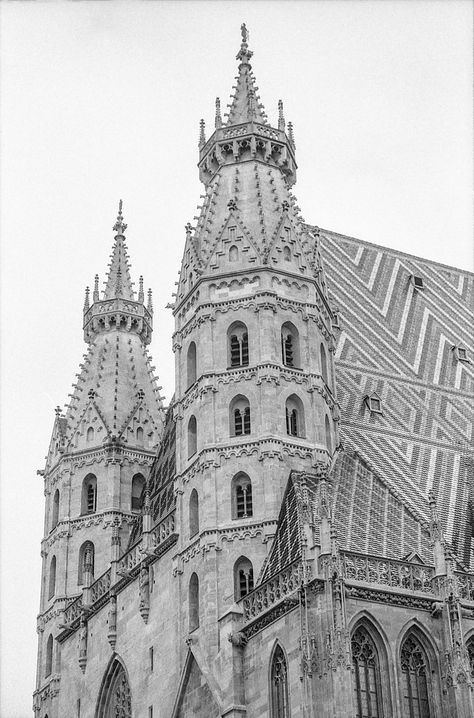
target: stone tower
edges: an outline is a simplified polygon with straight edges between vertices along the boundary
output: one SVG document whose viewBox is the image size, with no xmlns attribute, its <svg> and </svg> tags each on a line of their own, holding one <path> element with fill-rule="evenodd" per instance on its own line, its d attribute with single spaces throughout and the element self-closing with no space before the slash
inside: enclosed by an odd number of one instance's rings
<svg viewBox="0 0 474 718">
<path fill-rule="evenodd" d="M 199 626 L 199 641 L 211 659 L 220 643 L 218 621 L 255 584 L 267 553 L 267 542 L 273 537 L 285 487 L 291 470 L 306 471 L 329 465 L 338 445 L 338 410 L 334 386 L 332 318 L 322 267 L 317 234 L 305 225 L 290 189 L 296 181 L 295 145 L 291 123 L 286 127 L 281 100 L 278 104 L 278 123 L 270 125 L 257 93 L 246 28 L 242 26 L 242 43 L 237 55 L 238 73 L 226 122 L 222 120 L 219 98 L 216 102 L 215 128 L 208 140 L 201 120 L 199 147 L 199 173 L 205 189 L 196 228 L 186 225 L 186 241 L 174 307 L 176 375 L 175 409 L 179 548 L 175 568 L 181 577 L 184 615 L 191 617 L 181 622 L 184 633 Z M 199 596 L 200 615 L 194 614 L 192 606 Z"/>
<path fill-rule="evenodd" d="M 133 288 L 124 234 L 125 230 L 121 201 L 115 226 L 115 238 L 104 292 L 99 296 L 99 279 L 96 274 L 91 304 L 87 287 L 84 308 L 84 338 L 88 346 L 65 414 L 58 406 L 44 472 L 45 504 L 41 600 L 38 621 L 39 643 L 38 676 L 51 675 L 52 697 L 60 677 L 59 644 L 54 640 L 63 622 L 63 612 L 72 599 L 84 592 L 94 590 L 93 582 L 110 564 L 114 552 L 119 552 L 121 542 L 126 544 L 132 526 L 139 518 L 146 480 L 162 433 L 163 421 L 162 403 L 147 348 L 151 338 L 153 309 L 150 290 L 145 304 L 142 276 L 137 295 Z"/>
</svg>

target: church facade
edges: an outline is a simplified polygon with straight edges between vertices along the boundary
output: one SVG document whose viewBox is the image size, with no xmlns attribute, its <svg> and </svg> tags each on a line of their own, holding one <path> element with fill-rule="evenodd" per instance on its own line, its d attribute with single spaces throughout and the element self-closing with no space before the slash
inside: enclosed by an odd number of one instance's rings
<svg viewBox="0 0 474 718">
<path fill-rule="evenodd" d="M 472 318 L 474 275 L 306 224 L 291 191 L 296 179 L 296 145 L 280 101 L 277 123 L 270 124 L 258 96 L 246 31 L 243 25 L 236 83 L 228 116 L 223 119 L 216 100 L 215 128 L 208 139 L 201 122 L 198 167 L 205 194 L 196 227 L 187 224 L 180 275 L 174 302 L 175 395 L 165 409 L 147 348 L 153 331 L 152 291 L 145 294 L 142 276 L 136 292 L 130 275 L 121 202 L 104 292 L 96 275 L 93 292 L 86 291 L 83 330 L 87 349 L 66 411 L 57 410 L 43 476 L 46 501 L 34 714 L 38 718 L 299 718 L 467 718 L 474 715 L 474 461 L 472 442 L 474 384 Z"/>
</svg>

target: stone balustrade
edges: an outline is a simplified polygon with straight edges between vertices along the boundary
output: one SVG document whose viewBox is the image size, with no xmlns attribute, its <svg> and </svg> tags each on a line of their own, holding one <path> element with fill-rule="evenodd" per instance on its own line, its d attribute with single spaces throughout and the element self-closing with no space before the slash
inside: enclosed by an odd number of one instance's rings
<svg viewBox="0 0 474 718">
<path fill-rule="evenodd" d="M 468 574 L 459 572 L 455 572 L 455 577 L 457 586 L 458 594 L 461 600 L 474 601 L 474 574 Z"/>
<path fill-rule="evenodd" d="M 111 570 L 110 568 L 95 581 L 90 587 L 90 596 L 91 606 L 98 602 L 101 598 L 107 594 L 110 588 L 111 582 Z"/>
<path fill-rule="evenodd" d="M 305 579 L 303 566 L 300 561 L 296 561 L 259 586 L 242 599 L 240 603 L 244 612 L 244 620 L 246 623 L 252 621 L 270 608 L 284 599 L 289 597 L 297 591 Z"/>
<path fill-rule="evenodd" d="M 399 560 L 382 558 L 344 551 L 341 555 L 344 578 L 349 581 L 358 581 L 368 584 L 375 584 L 386 587 L 398 589 L 405 589 L 409 591 L 435 595 L 436 591 L 433 586 L 433 580 L 435 573 L 434 567 Z"/>
<path fill-rule="evenodd" d="M 81 611 L 83 607 L 82 594 L 72 601 L 66 608 L 64 612 L 64 622 L 68 625 L 72 624 L 75 620 L 80 618 Z"/>
<path fill-rule="evenodd" d="M 175 516 L 173 512 L 163 519 L 157 526 L 152 529 L 151 533 L 152 541 L 152 545 L 153 549 L 158 548 L 162 544 L 174 533 L 175 527 Z"/>
</svg>

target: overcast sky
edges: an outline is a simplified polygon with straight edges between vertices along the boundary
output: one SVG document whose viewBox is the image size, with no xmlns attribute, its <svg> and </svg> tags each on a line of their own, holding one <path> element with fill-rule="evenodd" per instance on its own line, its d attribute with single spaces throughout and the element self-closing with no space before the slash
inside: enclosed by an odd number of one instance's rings
<svg viewBox="0 0 474 718">
<path fill-rule="evenodd" d="M 84 289 L 98 271 L 102 281 L 111 248 L 118 201 L 122 197 L 134 279 L 142 272 L 154 292 L 155 326 L 151 351 L 167 401 L 173 394 L 172 317 L 166 308 L 177 278 L 186 222 L 193 220 L 201 191 L 196 165 L 199 119 L 204 117 L 211 132 L 216 94 L 226 106 L 236 72 L 241 23 L 246 20 L 260 94 L 272 124 L 276 123 L 278 98 L 284 100 L 286 119 L 294 122 L 299 170 L 295 192 L 305 220 L 325 228 L 452 265 L 472 269 L 472 156 L 471 77 L 472 3 L 467 0 L 344 2 L 119 2 L 1 2 L 1 82 L 2 390 L 2 718 L 30 717 L 36 658 L 35 621 L 39 603 L 40 544 L 43 528 L 43 488 L 36 470 L 43 467 L 56 406 L 65 404 L 85 349 L 81 330 Z"/>
</svg>

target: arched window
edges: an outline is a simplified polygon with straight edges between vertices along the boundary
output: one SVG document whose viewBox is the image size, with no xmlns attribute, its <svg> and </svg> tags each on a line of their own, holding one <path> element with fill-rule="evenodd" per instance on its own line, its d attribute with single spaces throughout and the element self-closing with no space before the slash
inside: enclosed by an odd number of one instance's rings
<svg viewBox="0 0 474 718">
<path fill-rule="evenodd" d="M 137 427 L 136 432 L 136 437 L 137 443 L 138 443 L 142 444 L 144 440 L 144 431 L 142 427 Z"/>
<path fill-rule="evenodd" d="M 374 642 L 367 630 L 364 626 L 359 626 L 354 632 L 351 639 L 351 644 L 353 668 L 353 684 L 356 710 L 355 718 L 365 718 L 369 716 L 373 718 L 382 718 L 383 712 L 381 690 L 381 682 L 379 660 L 377 650 Z"/>
<path fill-rule="evenodd" d="M 131 701 L 131 693 L 127 676 L 125 669 L 121 662 L 115 658 L 109 668 L 102 682 L 99 697 L 97 713 L 98 718 L 131 718 L 132 714 Z"/>
<path fill-rule="evenodd" d="M 251 481 L 247 474 L 240 472 L 232 478 L 232 518 L 234 519 L 251 517 L 253 514 L 252 487 Z"/>
<path fill-rule="evenodd" d="M 302 401 L 297 395 L 293 394 L 287 399 L 285 407 L 286 419 L 286 428 L 287 434 L 291 436 L 304 437 L 305 435 L 304 411 Z"/>
<path fill-rule="evenodd" d="M 327 359 L 326 355 L 326 351 L 324 346 L 321 342 L 320 349 L 320 355 L 321 375 L 326 385 L 328 385 Z"/>
<path fill-rule="evenodd" d="M 330 454 L 332 454 L 332 443 L 331 432 L 330 421 L 327 415 L 325 417 L 325 433 L 326 443 L 327 449 Z"/>
<path fill-rule="evenodd" d="M 142 508 L 143 504 L 145 484 L 146 484 L 144 477 L 140 474 L 135 474 L 132 479 L 131 498 L 131 510 L 134 512 L 140 512 Z"/>
<path fill-rule="evenodd" d="M 85 478 L 83 482 L 82 492 L 81 513 L 86 514 L 95 513 L 97 506 L 97 478 L 92 474 L 88 474 Z"/>
<path fill-rule="evenodd" d="M 93 427 L 89 427 L 87 430 L 87 442 L 92 442 L 94 439 L 94 429 Z"/>
<path fill-rule="evenodd" d="M 250 408 L 249 402 L 247 398 L 241 395 L 237 395 L 231 402 L 230 407 L 230 432 L 231 436 L 249 435 L 251 431 Z"/>
<path fill-rule="evenodd" d="M 270 687 L 271 707 L 271 718 L 289 718 L 289 711 L 288 672 L 286 659 L 281 647 L 278 643 L 272 655 L 270 678 L 271 683 Z"/>
<path fill-rule="evenodd" d="M 248 366 L 249 362 L 248 332 L 246 325 L 241 322 L 236 322 L 228 329 L 228 363 L 230 367 L 235 367 Z"/>
<path fill-rule="evenodd" d="M 254 586 L 253 569 L 252 563 L 245 557 L 240 557 L 234 565 L 234 592 L 235 600 L 237 601 L 252 591 Z"/>
<path fill-rule="evenodd" d="M 291 252 L 290 247 L 286 245 L 283 249 L 283 256 L 285 261 L 291 261 Z"/>
<path fill-rule="evenodd" d="M 46 648 L 45 667 L 45 677 L 47 677 L 52 673 L 53 659 L 53 637 L 51 633 L 47 640 Z"/>
<path fill-rule="evenodd" d="M 54 596 L 56 589 L 56 558 L 57 557 L 53 556 L 50 563 L 49 578 L 48 596 L 48 600 Z"/>
<path fill-rule="evenodd" d="M 79 552 L 78 569 L 78 585 L 83 585 L 86 571 L 90 572 L 92 579 L 94 574 L 94 565 L 95 553 L 94 544 L 90 541 L 86 541 L 80 548 Z"/>
<path fill-rule="evenodd" d="M 286 322 L 282 325 L 281 332 L 281 337 L 282 359 L 283 364 L 290 367 L 294 367 L 298 368 L 301 364 L 300 360 L 299 343 L 299 334 L 295 325 L 290 322 Z"/>
<path fill-rule="evenodd" d="M 200 620 L 199 619 L 199 581 L 196 573 L 193 573 L 190 579 L 189 588 L 189 630 L 190 632 L 199 627 Z"/>
<path fill-rule="evenodd" d="M 195 454 L 197 450 L 197 424 L 196 419 L 194 415 L 192 415 L 189 420 L 187 433 L 188 457 L 189 458 Z"/>
<path fill-rule="evenodd" d="M 189 284 L 189 288 L 190 290 L 193 286 L 193 273 L 191 272 L 189 272 L 189 279 L 188 277 Z"/>
<path fill-rule="evenodd" d="M 196 535 L 199 531 L 199 499 L 197 490 L 193 489 L 190 496 L 189 505 L 189 532 L 190 538 Z"/>
<path fill-rule="evenodd" d="M 59 507 L 60 493 L 58 489 L 56 489 L 53 497 L 52 510 L 51 530 L 55 528 L 58 522 L 59 514 Z"/>
<path fill-rule="evenodd" d="M 230 262 L 234 262 L 238 261 L 239 257 L 238 247 L 236 245 L 232 245 L 229 249 L 229 260 Z"/>
<path fill-rule="evenodd" d="M 471 677 L 474 679 L 474 636 L 471 636 L 466 643 L 466 646 L 468 654 L 469 660 Z"/>
<path fill-rule="evenodd" d="M 427 675 L 429 672 L 429 668 L 425 652 L 420 642 L 412 631 L 405 639 L 401 648 L 401 663 L 403 698 L 403 714 L 405 718 L 430 718 L 430 709 L 428 695 Z"/>
<path fill-rule="evenodd" d="M 194 384 L 196 380 L 197 376 L 197 366 L 196 349 L 196 345 L 193 340 L 188 347 L 187 358 L 187 388 Z"/>
</svg>

